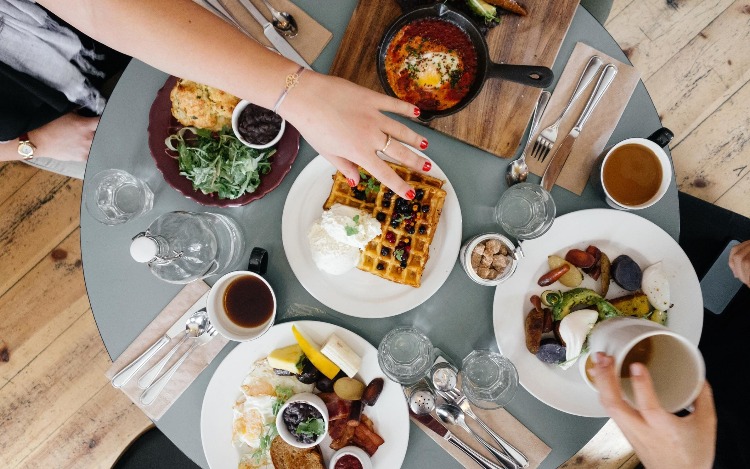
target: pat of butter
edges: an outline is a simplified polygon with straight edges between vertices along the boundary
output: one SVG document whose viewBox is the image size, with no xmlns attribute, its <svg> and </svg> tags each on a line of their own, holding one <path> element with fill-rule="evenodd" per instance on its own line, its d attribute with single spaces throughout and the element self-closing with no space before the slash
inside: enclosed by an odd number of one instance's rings
<svg viewBox="0 0 750 469">
<path fill-rule="evenodd" d="M 362 360 L 344 341 L 333 333 L 321 349 L 321 352 L 341 369 L 348 377 L 353 378 L 357 373 L 361 365 Z"/>
</svg>

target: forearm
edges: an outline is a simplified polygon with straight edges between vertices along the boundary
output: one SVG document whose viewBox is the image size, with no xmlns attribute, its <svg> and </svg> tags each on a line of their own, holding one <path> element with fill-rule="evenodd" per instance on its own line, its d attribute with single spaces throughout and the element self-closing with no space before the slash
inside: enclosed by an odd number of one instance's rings
<svg viewBox="0 0 750 469">
<path fill-rule="evenodd" d="M 0 162 L 11 161 L 16 160 L 20 160 L 21 158 L 18 152 L 18 146 L 19 140 L 15 139 L 7 142 L 0 143 Z"/>
<path fill-rule="evenodd" d="M 272 108 L 284 87 L 285 77 L 298 68 L 296 64 L 267 49 L 190 0 L 39 0 L 41 4 L 81 31 L 95 39 L 170 74 L 213 86 L 267 108 Z"/>
</svg>

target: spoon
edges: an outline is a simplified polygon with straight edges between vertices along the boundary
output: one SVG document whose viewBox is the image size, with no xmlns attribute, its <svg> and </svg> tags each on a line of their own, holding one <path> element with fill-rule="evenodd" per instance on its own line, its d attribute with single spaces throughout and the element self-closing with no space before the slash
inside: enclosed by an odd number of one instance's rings
<svg viewBox="0 0 750 469">
<path fill-rule="evenodd" d="M 517 183 L 526 181 L 529 170 L 525 161 L 527 149 L 532 138 L 538 127 L 545 109 L 549 101 L 551 95 L 549 91 L 542 91 L 533 113 L 531 127 L 528 140 L 520 157 L 508 164 L 505 175 L 507 184 L 509 187 Z"/>
<path fill-rule="evenodd" d="M 285 36 L 290 38 L 295 37 L 298 33 L 298 29 L 296 21 L 292 15 L 287 12 L 277 10 L 266 0 L 262 0 L 271 13 L 273 18 L 272 23 L 275 29 Z"/>
<path fill-rule="evenodd" d="M 433 367 L 432 379 L 432 383 L 440 396 L 447 402 L 457 407 L 463 414 L 467 415 L 478 423 L 492 438 L 515 462 L 515 467 L 526 467 L 530 464 L 528 458 L 520 451 L 508 442 L 493 430 L 481 419 L 474 413 L 464 393 L 457 385 L 457 372 L 453 367 L 449 366 Z"/>
<path fill-rule="evenodd" d="M 138 386 L 142 389 L 146 389 L 156 378 L 164 367 L 182 344 L 190 337 L 196 337 L 202 334 L 205 330 L 208 320 L 206 308 L 197 311 L 187 319 L 185 327 L 185 333 L 180 341 L 156 364 L 138 380 Z"/>
<path fill-rule="evenodd" d="M 483 439 L 474 433 L 472 429 L 466 424 L 463 411 L 457 406 L 452 404 L 442 404 L 436 407 L 436 412 L 439 418 L 445 423 L 452 425 L 457 425 L 466 431 L 495 456 L 495 458 L 507 468 L 512 469 L 518 469 L 519 466 L 509 457 L 505 454 L 491 445 Z"/>
</svg>

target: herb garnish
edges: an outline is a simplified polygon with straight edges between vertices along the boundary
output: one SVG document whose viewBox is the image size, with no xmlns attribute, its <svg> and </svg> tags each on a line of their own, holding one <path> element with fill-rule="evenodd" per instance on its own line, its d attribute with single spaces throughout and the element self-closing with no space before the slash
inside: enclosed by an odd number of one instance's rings
<svg viewBox="0 0 750 469">
<path fill-rule="evenodd" d="M 355 224 L 354 226 L 346 225 L 345 228 L 346 233 L 348 236 L 352 236 L 358 233 L 359 229 L 358 225 L 360 216 L 357 214 L 351 219 L 353 220 Z"/>
<path fill-rule="evenodd" d="M 164 140 L 167 148 L 178 153 L 177 158 L 181 175 L 193 182 L 193 188 L 205 194 L 216 193 L 219 199 L 236 199 L 247 193 L 253 193 L 261 183 L 261 176 L 271 171 L 270 157 L 275 153 L 276 149 L 258 150 L 247 147 L 238 140 L 230 128 L 225 126 L 221 131 L 215 134 L 208 130 L 191 127 L 184 127 Z M 195 138 L 187 138 L 183 135 L 188 131 L 193 132 Z"/>
<path fill-rule="evenodd" d="M 253 452 L 251 456 L 256 462 L 260 462 L 262 459 L 270 450 L 271 443 L 278 433 L 275 423 L 272 423 L 265 426 L 263 433 L 259 440 L 259 447 Z"/>
<path fill-rule="evenodd" d="M 377 193 L 380 189 L 380 182 L 370 175 L 366 174 L 363 170 L 360 169 L 359 172 L 361 180 L 366 183 L 365 189 L 365 193 L 368 198 L 371 193 Z"/>
<path fill-rule="evenodd" d="M 394 257 L 399 261 L 403 261 L 404 249 L 396 249 L 394 252 Z"/>
<path fill-rule="evenodd" d="M 296 429 L 296 434 L 301 435 L 305 434 L 317 437 L 323 433 L 325 429 L 325 425 L 322 418 L 311 418 L 299 424 Z"/>
</svg>

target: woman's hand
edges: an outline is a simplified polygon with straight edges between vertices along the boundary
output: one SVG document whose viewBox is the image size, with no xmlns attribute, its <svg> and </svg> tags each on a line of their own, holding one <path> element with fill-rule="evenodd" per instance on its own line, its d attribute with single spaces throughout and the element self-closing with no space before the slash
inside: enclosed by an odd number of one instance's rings
<svg viewBox="0 0 750 469">
<path fill-rule="evenodd" d="M 733 247 L 730 252 L 729 262 L 729 266 L 735 276 L 746 285 L 750 288 L 750 239 Z"/>
<path fill-rule="evenodd" d="M 414 197 L 414 190 L 396 174 L 376 153 L 384 148 L 390 135 L 392 140 L 386 151 L 387 155 L 404 165 L 418 171 L 430 171 L 431 163 L 397 142 L 401 141 L 416 148 L 426 149 L 427 139 L 381 112 L 386 111 L 412 118 L 419 115 L 419 110 L 414 105 L 370 90 L 343 79 L 320 74 L 307 70 L 300 76 L 298 85 L 290 90 L 289 94 L 279 108 L 279 113 L 297 128 L 307 141 L 349 179 L 349 185 L 356 185 L 359 180 L 358 166 L 363 167 L 376 178 L 406 200 Z"/>
<path fill-rule="evenodd" d="M 696 469 L 712 467 L 715 453 L 717 421 L 712 392 L 707 382 L 694 403 L 694 410 L 689 416 L 677 417 L 662 408 L 654 390 L 650 375 L 642 363 L 633 363 L 630 368 L 632 385 L 636 403 L 634 408 L 623 399 L 619 380 L 616 375 L 612 357 L 599 352 L 596 357 L 596 365 L 591 371 L 594 381 L 599 392 L 600 401 L 609 415 L 617 424 L 631 444 L 644 466 L 649 469 L 673 468 L 677 469 L 688 468 Z"/>
<path fill-rule="evenodd" d="M 83 117 L 71 112 L 29 133 L 29 139 L 36 147 L 35 156 L 67 161 L 76 161 L 83 162 L 87 161 L 95 131 L 99 121 L 99 117 Z"/>
</svg>

